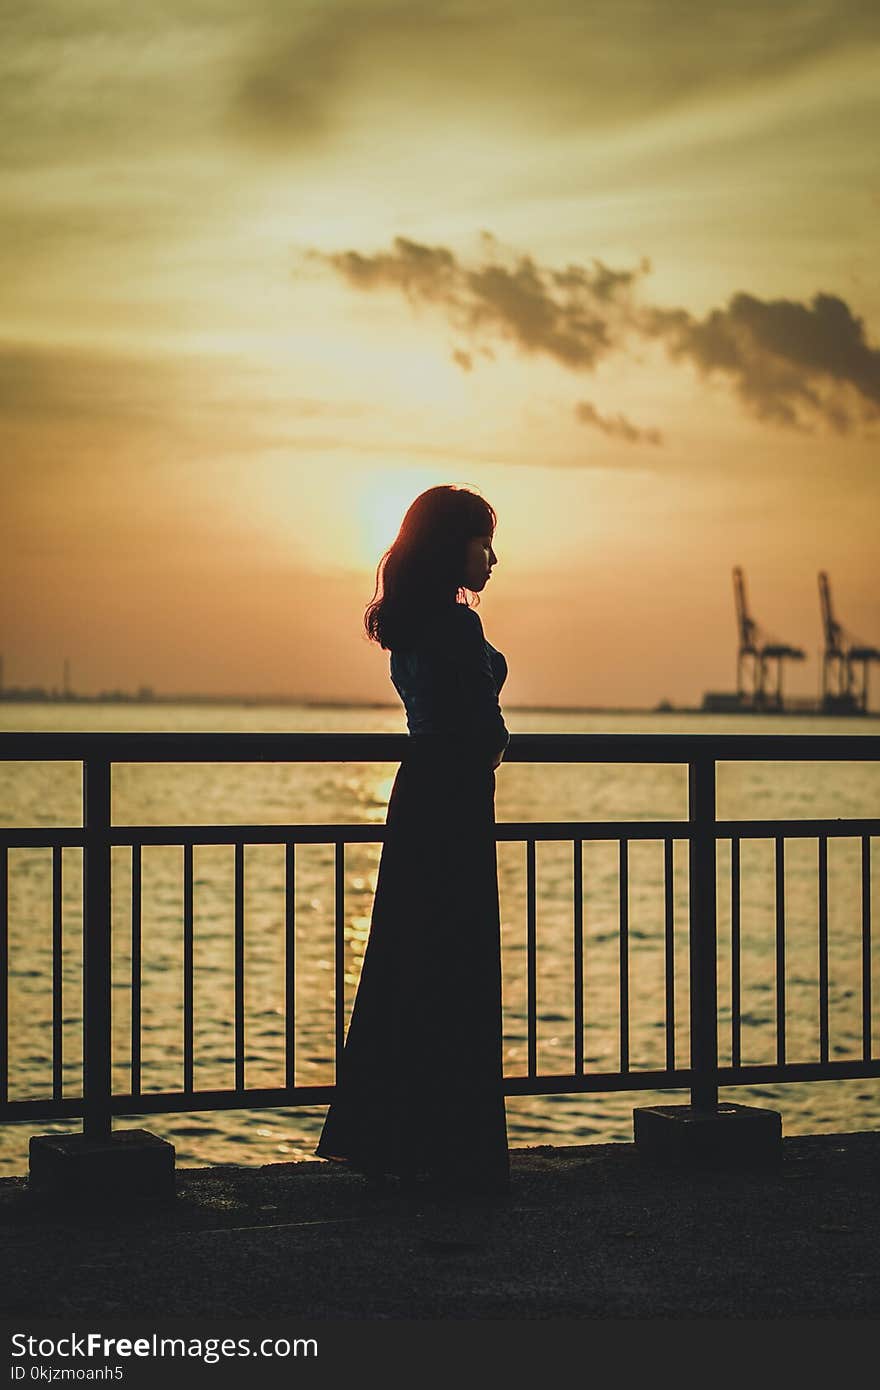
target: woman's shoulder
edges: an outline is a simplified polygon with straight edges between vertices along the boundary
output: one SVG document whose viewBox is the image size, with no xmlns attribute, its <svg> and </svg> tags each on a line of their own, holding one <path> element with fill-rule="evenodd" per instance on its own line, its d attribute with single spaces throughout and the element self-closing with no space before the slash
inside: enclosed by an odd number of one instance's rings
<svg viewBox="0 0 880 1390">
<path fill-rule="evenodd" d="M 449 610 L 448 619 L 459 631 L 477 631 L 482 632 L 482 624 L 478 611 L 462 603 L 457 603 Z"/>
<path fill-rule="evenodd" d="M 455 645 L 465 645 L 483 641 L 483 627 L 478 612 L 464 604 L 457 603 L 444 613 L 434 626 L 434 635 Z"/>
<path fill-rule="evenodd" d="M 463 604 L 455 604 L 433 614 L 421 627 L 411 642 L 397 653 L 403 660 L 435 657 L 446 658 L 483 644 L 484 638 L 481 620 L 476 612 Z"/>
</svg>

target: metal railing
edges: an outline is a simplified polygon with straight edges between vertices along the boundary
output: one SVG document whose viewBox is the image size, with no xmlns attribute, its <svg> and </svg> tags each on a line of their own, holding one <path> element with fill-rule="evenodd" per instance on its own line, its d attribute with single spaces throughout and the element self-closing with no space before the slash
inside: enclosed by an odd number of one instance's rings
<svg viewBox="0 0 880 1390">
<path fill-rule="evenodd" d="M 507 1095 L 690 1088 L 692 1105 L 713 1108 L 722 1085 L 879 1076 L 880 1062 L 872 1053 L 871 940 L 871 837 L 880 836 L 880 818 L 719 821 L 716 817 L 716 768 L 721 762 L 878 761 L 880 738 L 863 735 L 657 735 L 513 734 L 505 759 L 506 763 L 680 764 L 688 769 L 687 820 L 592 822 L 498 822 L 495 840 L 526 845 L 526 1074 L 504 1077 Z M 119 763 L 207 763 L 400 762 L 409 741 L 405 734 L 0 734 L 0 760 L 81 762 L 83 771 L 83 825 L 69 828 L 0 827 L 0 1120 L 50 1121 L 82 1116 L 86 1135 L 108 1135 L 113 1115 L 330 1103 L 333 1085 L 297 1085 L 293 1021 L 296 973 L 294 902 L 295 851 L 298 843 L 335 846 L 334 983 L 334 1037 L 337 1061 L 345 1039 L 345 845 L 384 841 L 384 825 L 115 826 L 111 814 L 111 770 Z M 52 852 L 52 1095 L 38 1099 L 10 1099 L 8 1068 L 8 854 L 16 848 L 46 848 Z M 141 1092 L 141 858 L 144 845 L 183 847 L 183 1087 L 173 1091 Z M 194 1088 L 193 972 L 193 848 L 234 845 L 234 1086 L 228 1090 Z M 285 846 L 285 1085 L 275 1087 L 245 1087 L 244 847 L 253 843 Z M 573 849 L 573 1056 L 571 1072 L 544 1074 L 537 1063 L 536 844 L 545 841 L 570 841 Z M 584 1069 L 584 937 L 581 847 L 588 841 L 617 841 L 619 882 L 619 1067 L 613 1072 Z M 646 839 L 663 844 L 665 1067 L 630 1068 L 630 1040 L 628 875 L 630 843 Z M 740 960 L 740 849 L 743 839 L 768 839 L 775 847 L 775 996 L 776 1058 L 770 1063 L 744 1064 L 741 1057 Z M 856 837 L 861 845 L 861 1058 L 829 1059 L 828 842 L 839 836 Z M 794 1063 L 786 1058 L 786 908 L 784 879 L 786 839 L 812 837 L 818 845 L 818 1057 Z M 80 1097 L 63 1094 L 61 1048 L 62 849 L 80 846 L 83 854 L 83 1083 Z M 131 852 L 131 1089 L 125 1094 L 112 1087 L 111 851 L 121 845 Z M 676 840 L 688 844 L 689 1066 L 676 1066 L 673 848 Z M 716 851 L 719 841 L 730 841 L 731 1066 L 719 1066 L 718 914 L 716 900 Z"/>
</svg>

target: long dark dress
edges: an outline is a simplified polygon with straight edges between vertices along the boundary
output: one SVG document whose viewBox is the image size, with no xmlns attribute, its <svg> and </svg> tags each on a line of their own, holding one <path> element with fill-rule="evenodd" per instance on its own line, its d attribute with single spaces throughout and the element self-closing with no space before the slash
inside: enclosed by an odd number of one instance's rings
<svg viewBox="0 0 880 1390">
<path fill-rule="evenodd" d="M 478 614 L 458 604 L 404 653 L 392 652 L 390 675 L 405 704 L 411 737 L 391 790 L 368 942 L 333 1100 L 316 1152 L 372 1173 L 427 1174 L 454 1187 L 503 1191 L 509 1175 L 502 1073 L 500 933 L 492 759 L 509 741 L 497 697 L 507 673 L 505 658 L 485 641 Z"/>
</svg>

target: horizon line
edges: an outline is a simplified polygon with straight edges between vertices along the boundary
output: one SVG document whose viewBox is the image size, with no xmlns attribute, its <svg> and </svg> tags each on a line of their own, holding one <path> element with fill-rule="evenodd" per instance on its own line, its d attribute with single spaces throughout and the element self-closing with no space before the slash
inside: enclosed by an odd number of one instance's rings
<svg viewBox="0 0 880 1390">
<path fill-rule="evenodd" d="M 404 711 L 398 703 L 379 700 L 349 700 L 326 697 L 314 698 L 281 694 L 211 694 L 191 692 L 160 694 L 153 692 L 147 697 L 120 691 L 108 691 L 93 695 L 41 691 L 39 696 L 30 695 L 28 689 L 0 690 L 0 705 L 21 703 L 47 705 L 103 704 L 124 705 L 222 704 L 255 707 L 283 706 L 316 709 L 376 709 Z M 802 701 L 802 697 L 796 697 L 796 701 L 781 710 L 758 710 L 747 707 L 726 710 L 708 709 L 704 705 L 676 704 L 664 698 L 651 705 L 562 705 L 506 703 L 503 710 L 511 712 L 576 714 L 720 714 L 817 715 L 832 717 L 856 712 L 822 710 L 820 702 Z M 858 711 L 857 717 L 880 717 L 880 711 Z"/>
</svg>

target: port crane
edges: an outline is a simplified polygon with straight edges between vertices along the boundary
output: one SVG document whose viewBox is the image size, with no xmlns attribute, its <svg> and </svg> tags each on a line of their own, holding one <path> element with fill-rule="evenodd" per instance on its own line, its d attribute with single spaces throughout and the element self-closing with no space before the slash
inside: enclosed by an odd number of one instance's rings
<svg viewBox="0 0 880 1390">
<path fill-rule="evenodd" d="M 865 644 L 844 629 L 834 616 L 829 578 L 824 570 L 818 576 L 820 599 L 825 642 L 822 671 L 822 710 L 828 713 L 866 713 L 868 706 L 869 666 L 872 661 L 880 661 L 880 649 Z"/>
<path fill-rule="evenodd" d="M 756 709 L 779 710 L 783 709 L 783 660 L 805 660 L 804 649 L 781 642 L 760 628 L 749 612 L 743 570 L 737 566 L 732 570 L 739 638 L 737 661 L 737 698 L 740 705 Z M 775 680 L 771 689 L 770 670 L 775 661 Z"/>
</svg>

